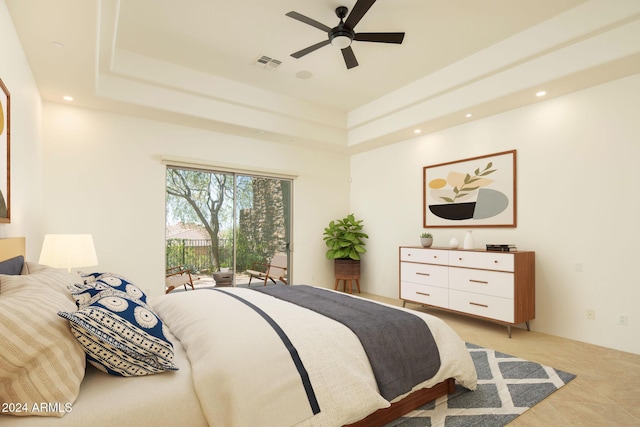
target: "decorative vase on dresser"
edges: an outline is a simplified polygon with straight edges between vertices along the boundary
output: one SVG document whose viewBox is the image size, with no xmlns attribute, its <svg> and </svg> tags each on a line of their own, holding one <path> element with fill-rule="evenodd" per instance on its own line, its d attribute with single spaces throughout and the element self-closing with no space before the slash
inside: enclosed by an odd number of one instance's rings
<svg viewBox="0 0 640 427">
<path fill-rule="evenodd" d="M 535 319 L 535 251 L 502 252 L 440 248 L 399 247 L 400 276 L 399 285 L 400 298 L 404 304 L 411 302 L 495 321 L 506 325 L 510 339 L 512 326 L 524 323 L 529 331 L 529 321 Z"/>
<path fill-rule="evenodd" d="M 472 231 L 470 230 L 466 232 L 465 237 L 463 243 L 463 248 L 466 249 L 474 249 L 475 247 Z"/>
</svg>

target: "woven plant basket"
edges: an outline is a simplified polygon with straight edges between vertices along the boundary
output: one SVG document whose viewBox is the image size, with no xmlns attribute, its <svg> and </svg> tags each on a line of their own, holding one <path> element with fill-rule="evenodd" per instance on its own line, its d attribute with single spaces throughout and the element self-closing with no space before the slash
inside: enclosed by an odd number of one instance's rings
<svg viewBox="0 0 640 427">
<path fill-rule="evenodd" d="M 360 260 L 344 259 L 334 259 L 334 267 L 335 275 L 336 279 L 359 279 L 360 275 Z"/>
</svg>

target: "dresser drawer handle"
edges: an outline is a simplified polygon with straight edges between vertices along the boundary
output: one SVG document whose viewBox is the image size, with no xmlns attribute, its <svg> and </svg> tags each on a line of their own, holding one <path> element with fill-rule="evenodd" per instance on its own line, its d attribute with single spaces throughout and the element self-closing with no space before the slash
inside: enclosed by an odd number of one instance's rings
<svg viewBox="0 0 640 427">
<path fill-rule="evenodd" d="M 426 276 L 430 276 L 430 274 L 428 273 L 416 272 L 416 275 Z"/>
<path fill-rule="evenodd" d="M 470 279 L 469 280 L 470 282 L 475 283 L 483 284 L 487 284 L 490 282 L 485 281 Z"/>
<path fill-rule="evenodd" d="M 430 294 L 421 292 L 416 292 L 416 294 L 426 296 L 431 296 Z"/>
<path fill-rule="evenodd" d="M 490 306 L 487 305 L 478 303 L 470 302 L 468 303 L 471 305 L 487 308 Z"/>
</svg>

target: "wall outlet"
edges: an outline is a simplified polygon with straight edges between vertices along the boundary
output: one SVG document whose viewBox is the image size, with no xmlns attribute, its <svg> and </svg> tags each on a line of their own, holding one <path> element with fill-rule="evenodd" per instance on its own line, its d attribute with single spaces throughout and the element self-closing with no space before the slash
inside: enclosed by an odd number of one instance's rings
<svg viewBox="0 0 640 427">
<path fill-rule="evenodd" d="M 587 309 L 586 312 L 586 318 L 589 320 L 595 320 L 595 310 L 589 309 Z"/>
<path fill-rule="evenodd" d="M 618 321 L 618 325 L 625 326 L 629 325 L 628 324 L 628 319 L 626 315 L 620 315 Z"/>
<path fill-rule="evenodd" d="M 575 271 L 578 272 L 582 272 L 583 270 L 583 265 L 580 261 L 580 263 L 576 263 L 575 266 Z"/>
</svg>

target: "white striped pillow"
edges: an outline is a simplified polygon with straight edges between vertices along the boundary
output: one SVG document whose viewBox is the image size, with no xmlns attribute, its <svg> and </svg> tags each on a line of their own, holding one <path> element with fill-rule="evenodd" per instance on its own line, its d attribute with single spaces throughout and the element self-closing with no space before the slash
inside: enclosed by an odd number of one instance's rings
<svg viewBox="0 0 640 427">
<path fill-rule="evenodd" d="M 33 415 L 62 417 L 71 407 L 78 395 L 80 384 L 84 376 L 86 359 L 84 351 L 72 334 L 67 321 L 56 314 L 61 310 L 72 311 L 76 309 L 75 302 L 67 290 L 67 286 L 83 282 L 78 274 L 49 268 L 27 275 L 9 276 L 0 274 L 0 403 L 14 403 L 12 407 L 21 410 L 11 413 L 15 415 Z"/>
</svg>

